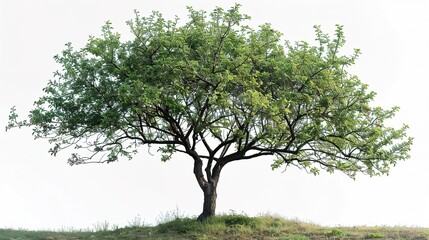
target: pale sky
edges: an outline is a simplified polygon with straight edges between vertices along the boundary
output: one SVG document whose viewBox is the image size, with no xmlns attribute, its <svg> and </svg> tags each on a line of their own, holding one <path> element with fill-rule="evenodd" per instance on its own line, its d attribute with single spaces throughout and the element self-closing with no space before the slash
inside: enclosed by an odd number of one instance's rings
<svg viewBox="0 0 429 240">
<path fill-rule="evenodd" d="M 133 10 L 137 9 L 145 16 L 153 10 L 161 11 L 166 18 L 187 18 L 186 6 L 211 11 L 215 6 L 230 7 L 236 2 L 242 4 L 242 12 L 253 16 L 248 25 L 257 26 L 267 21 L 284 34 L 284 38 L 292 41 L 303 40 L 311 42 L 315 39 L 313 25 L 321 25 L 326 32 L 333 33 L 336 24 L 343 25 L 347 41 L 345 51 L 358 47 L 363 53 L 351 71 L 378 93 L 375 104 L 384 107 L 400 106 L 401 110 L 391 124 L 397 126 L 404 122 L 410 126 L 409 135 L 415 138 L 410 160 L 398 163 L 389 176 L 373 177 L 359 175 L 355 181 L 338 172 L 316 176 L 291 168 L 284 172 L 270 170 L 271 158 L 262 158 L 227 165 L 223 170 L 218 187 L 217 213 L 243 212 L 251 216 L 270 213 L 328 226 L 383 225 L 429 226 L 429 163 L 427 156 L 429 129 L 427 125 L 429 117 L 429 74 L 429 1 L 333 0 L 322 1 L 238 0 L 162 0 L 154 1 L 120 0 L 42 0 L 36 1 L 0 0 L 0 224 L 0 228 L 8 227 L 36 229 L 85 228 L 104 221 L 124 227 L 138 214 L 148 223 L 155 223 L 162 214 L 177 209 L 189 216 L 198 215 L 202 209 L 203 195 L 192 172 L 192 160 L 184 155 L 176 155 L 170 162 L 161 163 L 155 149 L 149 154 L 145 148 L 131 161 L 125 159 L 108 165 L 86 165 L 70 167 L 66 161 L 69 155 L 61 153 L 54 157 L 48 153 L 49 145 L 45 140 L 34 140 L 29 129 L 4 131 L 10 107 L 15 105 L 21 117 L 25 117 L 53 74 L 59 67 L 53 60 L 54 55 L 60 53 L 66 42 L 72 42 L 76 48 L 82 47 L 91 35 L 98 35 L 104 22 L 110 20 L 117 31 L 127 36 L 129 32 L 125 22 L 133 17 Z"/>
</svg>

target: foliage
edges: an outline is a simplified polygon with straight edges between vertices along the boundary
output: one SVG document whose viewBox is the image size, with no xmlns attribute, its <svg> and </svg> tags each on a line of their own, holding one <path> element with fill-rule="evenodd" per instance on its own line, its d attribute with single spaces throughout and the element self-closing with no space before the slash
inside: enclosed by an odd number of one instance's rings
<svg viewBox="0 0 429 240">
<path fill-rule="evenodd" d="M 322 168 L 330 172 L 338 169 L 353 178 L 359 172 L 371 175 L 387 174 L 391 165 L 408 158 L 412 139 L 406 136 L 407 125 L 397 129 L 385 125 L 385 121 L 393 117 L 399 108 L 386 109 L 370 106 L 376 93 L 368 91 L 368 86 L 347 71 L 361 53 L 357 50 L 350 56 L 339 54 L 345 43 L 343 26 L 338 26 L 333 37 L 323 32 L 319 26 L 315 27 L 317 46 L 302 42 L 282 44 L 281 34 L 266 23 L 255 30 L 244 24 L 250 17 L 239 12 L 239 4 L 229 9 L 216 8 L 209 14 L 189 8 L 189 21 L 183 25 L 178 25 L 179 19 L 167 20 L 158 12 L 144 18 L 136 11 L 135 18 L 127 23 L 136 38 L 123 42 L 119 33 L 115 33 L 109 21 L 102 28 L 102 35 L 98 37 L 91 36 L 84 48 L 75 50 L 70 42 L 55 59 L 62 67 L 44 89 L 45 95 L 36 101 L 28 120 L 18 121 L 16 111 L 12 108 L 8 127 L 32 126 L 35 138 L 47 138 L 52 145 L 50 153 L 54 155 L 66 148 L 87 149 L 89 154 L 81 157 L 80 152 L 73 153 L 69 159 L 70 164 L 117 161 L 121 156 L 131 158 L 141 145 L 156 146 L 162 154 L 162 161 L 168 161 L 175 152 L 187 153 L 195 162 L 195 169 L 201 168 L 203 160 L 205 164 L 207 182 L 229 162 L 264 156 L 274 156 L 273 169 L 292 165 L 317 175 Z M 202 170 L 194 173 L 202 179 Z"/>
</svg>

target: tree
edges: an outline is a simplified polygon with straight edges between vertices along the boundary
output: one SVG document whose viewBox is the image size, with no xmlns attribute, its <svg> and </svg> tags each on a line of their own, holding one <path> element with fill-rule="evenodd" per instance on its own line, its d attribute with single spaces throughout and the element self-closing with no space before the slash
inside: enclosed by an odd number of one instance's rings
<svg viewBox="0 0 429 240">
<path fill-rule="evenodd" d="M 28 120 L 18 121 L 16 111 L 12 108 L 7 128 L 32 126 L 35 138 L 47 138 L 53 147 L 48 151 L 54 155 L 65 148 L 87 149 L 88 156 L 72 153 L 68 161 L 71 165 L 95 162 L 113 162 L 122 157 L 132 158 L 141 146 L 155 146 L 162 154 L 161 161 L 167 161 L 177 152 L 187 154 L 193 162 L 193 172 L 204 195 L 203 211 L 197 219 L 202 220 L 215 214 L 218 181 L 223 168 L 231 162 L 248 160 L 264 156 L 273 157 L 272 169 L 295 166 L 317 175 L 321 169 L 331 172 L 338 169 L 354 179 L 358 172 L 370 175 L 387 174 L 391 165 L 407 158 L 413 140 L 406 135 L 406 125 L 397 129 L 385 125 L 385 120 L 392 118 L 399 108 L 386 109 L 370 106 L 375 95 L 355 76 L 345 70 L 352 65 L 360 54 L 356 49 L 352 55 L 342 55 L 338 52 L 345 43 L 343 28 L 338 25 L 333 38 L 316 26 L 316 47 L 303 42 L 281 44 L 281 34 L 266 23 L 255 29 L 242 24 L 250 17 L 239 12 L 239 4 L 227 10 L 216 8 L 209 14 L 189 8 L 189 21 L 181 26 L 178 19 L 166 21 L 158 11 L 146 18 L 136 12 L 134 19 L 127 22 L 134 36 L 132 40 L 122 41 L 108 21 L 102 28 L 102 37 L 90 37 L 85 47 L 76 51 L 70 43 L 55 59 L 62 67 L 44 89 L 44 96 L 37 100 Z"/>
</svg>

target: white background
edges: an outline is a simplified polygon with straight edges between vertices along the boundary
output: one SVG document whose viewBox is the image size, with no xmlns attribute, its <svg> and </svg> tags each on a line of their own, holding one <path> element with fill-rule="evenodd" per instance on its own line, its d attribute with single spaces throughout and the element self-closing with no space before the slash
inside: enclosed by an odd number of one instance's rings
<svg viewBox="0 0 429 240">
<path fill-rule="evenodd" d="M 187 16 L 186 6 L 210 11 L 216 6 L 228 8 L 234 5 L 234 1 L 204 0 L 185 1 L 181 0 L 136 1 L 130 0 L 113 1 L 99 0 L 63 0 L 15 1 L 0 0 L 0 127 L 0 227 L 28 228 L 33 229 L 85 228 L 104 221 L 124 226 L 139 213 L 148 223 L 156 223 L 157 217 L 176 208 L 189 216 L 198 215 L 202 208 L 202 193 L 193 176 L 191 158 L 177 154 L 170 162 L 160 163 L 158 155 L 152 156 L 144 149 L 131 161 L 125 160 L 107 165 L 87 165 L 71 167 L 66 163 L 67 154 L 60 154 L 55 158 L 48 154 L 49 144 L 43 140 L 34 141 L 30 129 L 4 131 L 10 107 L 15 105 L 21 117 L 25 117 L 36 99 L 42 95 L 42 89 L 58 67 L 52 57 L 63 49 L 66 42 L 72 42 L 76 48 L 82 47 L 90 35 L 98 35 L 104 22 L 110 19 L 117 32 L 130 36 L 125 21 L 132 18 L 134 8 L 146 16 L 153 10 L 158 10 L 170 19 L 176 15 L 183 19 Z M 339 172 L 331 175 L 324 173 L 316 177 L 292 168 L 283 173 L 270 170 L 271 158 L 265 158 L 230 164 L 223 170 L 218 189 L 218 213 L 232 211 L 255 215 L 267 212 L 324 225 L 400 225 L 429 227 L 429 164 L 427 157 L 429 131 L 427 126 L 429 114 L 428 79 L 429 59 L 429 1 L 384 1 L 378 0 L 356 1 L 330 0 L 279 1 L 271 0 L 245 1 L 236 0 L 242 4 L 241 11 L 253 17 L 249 24 L 255 27 L 266 22 L 272 23 L 273 27 L 284 33 L 284 38 L 293 41 L 304 40 L 312 43 L 315 38 L 313 25 L 322 25 L 322 29 L 332 34 L 336 24 L 344 25 L 347 42 L 345 51 L 360 47 L 363 54 L 351 71 L 378 93 L 375 104 L 384 107 L 400 106 L 401 110 L 391 124 L 397 126 L 402 123 L 410 124 L 409 134 L 415 138 L 410 160 L 398 164 L 388 176 L 370 178 L 361 175 L 354 181 Z"/>
</svg>

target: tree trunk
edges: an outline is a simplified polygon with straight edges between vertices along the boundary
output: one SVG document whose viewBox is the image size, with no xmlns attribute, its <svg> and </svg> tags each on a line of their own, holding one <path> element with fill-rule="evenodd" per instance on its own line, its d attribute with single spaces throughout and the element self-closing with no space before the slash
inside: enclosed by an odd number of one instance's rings
<svg viewBox="0 0 429 240">
<path fill-rule="evenodd" d="M 191 152 L 194 159 L 194 173 L 197 181 L 204 194 L 203 211 L 196 220 L 200 221 L 204 221 L 208 218 L 215 215 L 216 204 L 217 194 L 216 190 L 219 179 L 220 173 L 223 165 L 216 163 L 212 170 L 211 168 L 213 159 L 210 159 L 205 170 L 206 171 L 207 179 L 204 177 L 203 170 L 203 163 L 201 159 L 196 152 Z"/>
<path fill-rule="evenodd" d="M 216 191 L 216 185 L 218 184 L 211 182 L 212 183 L 206 182 L 203 188 L 204 196 L 203 211 L 196 220 L 201 221 L 205 221 L 206 219 L 215 215 L 216 203 L 217 194 Z"/>
</svg>

